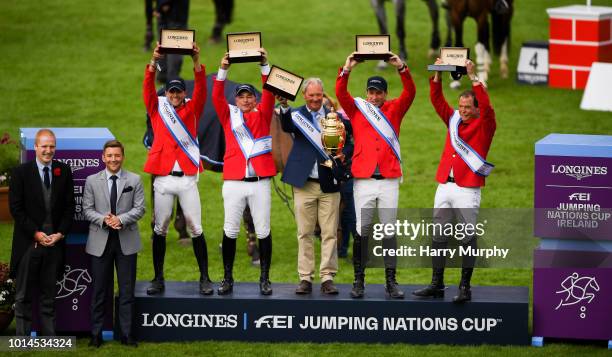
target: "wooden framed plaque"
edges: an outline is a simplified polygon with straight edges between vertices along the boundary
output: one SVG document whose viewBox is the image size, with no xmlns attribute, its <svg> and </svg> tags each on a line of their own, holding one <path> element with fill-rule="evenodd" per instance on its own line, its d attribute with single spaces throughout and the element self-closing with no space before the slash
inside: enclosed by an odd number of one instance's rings
<svg viewBox="0 0 612 357">
<path fill-rule="evenodd" d="M 354 56 L 355 59 L 360 61 L 365 60 L 387 60 L 391 57 L 390 50 L 390 35 L 356 35 L 356 53 Z"/>
<path fill-rule="evenodd" d="M 290 100 L 294 101 L 298 94 L 304 78 L 277 66 L 273 65 L 270 72 L 269 76 L 264 84 L 263 88 L 272 92 L 277 95 L 281 96 Z"/>
<path fill-rule="evenodd" d="M 173 29 L 160 29 L 160 53 L 171 54 L 192 55 L 193 51 L 193 42 L 195 42 L 195 30 Z"/>
<path fill-rule="evenodd" d="M 227 50 L 229 54 L 229 62 L 232 63 L 255 62 L 260 62 L 262 58 L 261 54 L 258 49 L 262 47 L 261 32 L 244 32 L 242 33 L 230 33 L 226 35 L 227 43 Z"/>
<path fill-rule="evenodd" d="M 428 71 L 440 71 L 451 72 L 459 74 L 467 74 L 467 70 L 465 66 L 465 62 L 469 57 L 469 48 L 457 47 L 444 47 L 440 49 L 440 59 L 445 63 L 438 65 L 428 65 Z"/>
</svg>

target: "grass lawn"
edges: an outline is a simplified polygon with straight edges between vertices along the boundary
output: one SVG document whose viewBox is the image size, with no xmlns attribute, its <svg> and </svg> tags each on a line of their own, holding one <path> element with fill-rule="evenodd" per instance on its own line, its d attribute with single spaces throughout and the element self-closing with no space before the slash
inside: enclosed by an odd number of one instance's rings
<svg viewBox="0 0 612 357">
<path fill-rule="evenodd" d="M 106 127 L 126 145 L 127 169 L 141 173 L 147 154 L 140 141 L 145 130 L 145 111 L 141 96 L 143 73 L 151 55 L 142 51 L 144 21 L 142 1 L 109 0 L 101 2 L 70 0 L 44 2 L 29 0 L 2 0 L 0 6 L 0 75 L 7 93 L 0 97 L 0 131 L 16 136 L 20 127 Z M 546 87 L 517 85 L 513 80 L 521 42 L 529 40 L 545 40 L 549 37 L 546 8 L 574 4 L 575 0 L 541 1 L 515 1 L 510 62 L 511 79 L 499 80 L 496 58 L 488 89 L 497 115 L 497 130 L 488 159 L 497 166 L 483 190 L 482 206 L 496 208 L 529 208 L 533 203 L 534 142 L 551 133 L 612 134 L 612 114 L 602 112 L 586 112 L 579 109 L 582 91 L 559 90 Z M 271 62 L 306 77 L 322 77 L 328 92 L 332 93 L 337 70 L 354 47 L 354 34 L 378 32 L 369 1 L 330 1 L 236 0 L 233 23 L 226 28 L 227 32 L 260 31 Z M 409 208 L 431 207 L 436 186 L 434 178 L 445 136 L 445 129 L 429 102 L 427 64 L 432 62 L 426 57 L 429 41 L 430 21 L 424 1 L 408 0 L 406 25 L 410 67 L 417 86 L 417 97 L 404 120 L 400 136 L 405 177 L 400 192 L 400 207 Z M 357 354 L 364 346 L 343 344 L 272 344 L 199 342 L 195 343 L 144 344 L 134 352 L 112 343 L 98 353 L 111 355 L 135 353 L 199 355 L 205 353 L 224 355 L 258 355 Z M 548 344 L 543 349 L 491 346 L 469 347 L 394 345 L 367 345 L 369 353 L 379 355 L 425 353 L 433 355 L 467 355 L 495 353 L 499 355 L 603 354 L 607 352 L 603 344 Z M 273 193 L 272 228 L 274 239 L 272 282 L 296 282 L 297 247 L 294 219 L 277 196 Z M 199 186 L 202 205 L 204 231 L 208 241 L 212 279 L 218 282 L 222 276 L 221 258 L 217 248 L 221 240 L 223 217 L 220 174 L 206 172 L 200 176 Z M 215 17 L 212 0 L 193 0 L 190 5 L 189 27 L 195 29 L 207 72 L 216 72 L 226 44 L 212 46 L 205 43 Z M 170 231 L 166 261 L 166 279 L 190 281 L 198 278 L 192 248 L 178 245 L 176 232 Z M 473 281 L 477 285 L 505 285 L 532 286 L 531 269 L 481 269 L 476 272 Z M 152 278 L 149 213 L 139 223 L 145 246 L 138 259 L 138 281 Z M 242 235 L 239 240 L 235 272 L 237 281 L 255 281 L 260 271 L 250 266 L 245 241 Z M 352 72 L 349 90 L 355 95 L 362 93 L 366 78 L 375 72 L 375 62 L 366 62 Z M 228 77 L 234 81 L 259 83 L 258 65 L 254 64 L 233 65 Z M 405 269 L 398 273 L 399 283 L 427 283 L 430 277 L 429 269 Z M 0 224 L 0 261 L 10 261 L 11 224 Z M 401 88 L 399 76 L 390 69 L 382 74 L 389 80 L 390 96 L 397 96 Z M 341 260 L 337 283 L 352 282 L 352 267 L 348 260 Z M 465 44 L 475 44 L 475 22 L 468 19 L 465 28 Z M 370 271 L 367 282 L 383 283 L 383 271 Z M 187 79 L 192 79 L 191 60 L 186 57 L 182 74 Z M 455 103 L 457 93 L 444 86 L 449 102 Z M 458 281 L 457 271 L 448 273 L 448 283 Z M 87 339 L 79 339 L 79 350 L 85 352 Z M 594 5 L 611 5 L 609 1 L 593 0 Z M 149 199 L 149 175 L 143 175 Z M 397 42 L 392 34 L 392 48 L 397 51 Z M 14 326 L 4 333 L 14 333 Z"/>
</svg>

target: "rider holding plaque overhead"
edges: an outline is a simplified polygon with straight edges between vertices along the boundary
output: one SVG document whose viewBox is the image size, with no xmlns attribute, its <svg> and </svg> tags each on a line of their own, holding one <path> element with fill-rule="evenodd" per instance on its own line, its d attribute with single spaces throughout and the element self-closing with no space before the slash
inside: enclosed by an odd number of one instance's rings
<svg viewBox="0 0 612 357">
<path fill-rule="evenodd" d="M 143 88 L 144 102 L 153 127 L 154 140 L 146 161 L 144 171 L 156 176 L 154 183 L 154 203 L 153 262 L 155 275 L 151 285 L 147 290 L 147 294 L 154 295 L 163 292 L 165 287 L 163 269 L 166 247 L 166 236 L 176 196 L 183 210 L 188 230 L 192 238 L 192 242 L 200 273 L 199 293 L 206 295 L 213 294 L 212 286 L 208 274 L 207 248 L 202 229 L 200 200 L 197 182 L 199 172 L 203 171 L 198 144 L 196 140 L 198 120 L 201 116 L 206 98 L 206 77 L 204 65 L 200 65 L 200 49 L 194 41 L 192 56 L 194 67 L 195 84 L 191 101 L 186 99 L 185 82 L 179 78 L 168 80 L 165 87 L 165 96 L 158 97 L 155 85 L 155 66 L 162 57 L 159 42 L 154 51 L 150 64 L 146 67 Z"/>
<path fill-rule="evenodd" d="M 250 206 L 260 251 L 260 292 L 263 296 L 272 294 L 269 272 L 272 250 L 272 239 L 270 231 L 270 220 L 271 198 L 270 178 L 276 175 L 276 167 L 271 153 L 272 143 L 270 129 L 275 99 L 272 93 L 263 88 L 261 103 L 257 103 L 255 88 L 250 84 L 239 84 L 235 89 L 235 105 L 228 103 L 224 95 L 225 83 L 230 65 L 229 53 L 226 53 L 221 60 L 221 64 L 213 85 L 212 100 L 225 134 L 226 150 L 224 158 L 223 176 L 224 182 L 222 192 L 224 203 L 224 220 L 222 249 L 224 278 L 218 289 L 219 296 L 233 293 L 233 267 L 236 250 L 236 240 L 238 236 L 243 212 L 246 206 Z M 270 71 L 265 50 L 260 47 L 262 83 L 265 83 Z"/>
<path fill-rule="evenodd" d="M 494 167 L 486 159 L 496 128 L 495 114 L 484 86 L 474 72 L 474 63 L 469 60 L 465 61 L 467 73 L 472 83 L 472 90 L 467 90 L 460 94 L 457 111 L 446 102 L 443 94 L 441 80 L 441 72 L 437 71 L 430 81 L 430 99 L 438 115 L 448 129 L 444 148 L 436 176 L 438 183 L 434 201 L 434 219 L 436 223 L 445 224 L 455 219 L 463 223 L 476 224 L 481 198 L 481 187 L 485 185 L 485 179 Z M 443 280 L 445 261 L 445 255 L 432 257 L 433 265 L 432 281 L 430 285 L 412 293 L 417 296 L 443 298 L 445 286 Z M 458 295 L 453 298 L 453 302 L 460 303 L 471 300 L 470 282 L 475 262 L 475 257 L 464 254 Z M 446 249 L 449 236 L 433 236 L 432 249 Z M 476 234 L 460 239 L 459 244 L 475 250 L 477 245 Z M 439 64 L 443 61 L 438 58 L 435 65 Z"/>
<path fill-rule="evenodd" d="M 351 171 L 354 177 L 354 196 L 356 215 L 356 226 L 357 234 L 354 239 L 353 252 L 353 260 L 355 279 L 350 297 L 361 298 L 364 294 L 365 265 L 367 256 L 367 232 L 362 232 L 362 228 L 372 224 L 374 209 L 378 208 L 378 215 L 382 224 L 395 223 L 397 212 L 400 179 L 402 175 L 400 147 L 398 138 L 402 120 L 415 98 L 415 85 L 407 66 L 397 55 L 390 53 L 389 63 L 397 69 L 403 85 L 402 93 L 398 98 L 387 100 L 387 83 L 384 78 L 377 76 L 370 77 L 367 81 L 365 99 L 353 97 L 347 90 L 348 81 L 351 70 L 360 63 L 354 58 L 355 52 L 347 57 L 344 67 L 340 69 L 336 84 L 336 96 L 351 121 L 354 138 L 354 151 Z M 385 257 L 385 270 L 386 282 L 385 289 L 391 298 L 403 298 L 404 294 L 398 287 L 396 279 L 396 257 Z M 397 242 L 394 235 L 383 238 L 383 248 L 394 248 Z"/>
</svg>

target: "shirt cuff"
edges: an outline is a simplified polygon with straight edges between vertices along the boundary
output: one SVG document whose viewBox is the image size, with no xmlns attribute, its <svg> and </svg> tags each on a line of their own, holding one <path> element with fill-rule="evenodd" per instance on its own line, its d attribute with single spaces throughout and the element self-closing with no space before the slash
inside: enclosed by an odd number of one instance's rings
<svg viewBox="0 0 612 357">
<path fill-rule="evenodd" d="M 265 65 L 261 65 L 261 74 L 264 75 L 269 75 L 269 74 L 271 70 L 270 65 L 266 63 Z"/>
<path fill-rule="evenodd" d="M 216 79 L 220 81 L 224 81 L 227 77 L 228 70 L 227 70 L 220 68 L 219 69 L 217 73 Z"/>
</svg>

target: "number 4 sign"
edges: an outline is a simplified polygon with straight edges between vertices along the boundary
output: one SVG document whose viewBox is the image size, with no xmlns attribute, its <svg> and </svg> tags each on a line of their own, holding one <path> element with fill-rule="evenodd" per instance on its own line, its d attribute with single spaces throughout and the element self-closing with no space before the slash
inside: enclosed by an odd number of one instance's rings
<svg viewBox="0 0 612 357">
<path fill-rule="evenodd" d="M 520 55 L 517 70 L 517 80 L 519 83 L 530 84 L 548 84 L 548 69 L 549 65 L 548 60 L 548 43 L 539 41 L 530 41 L 528 42 L 524 42 L 520 52 Z"/>
</svg>

